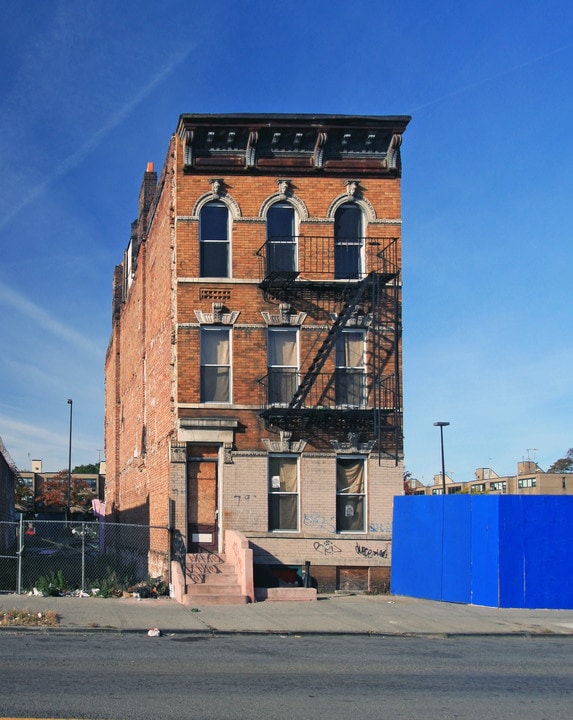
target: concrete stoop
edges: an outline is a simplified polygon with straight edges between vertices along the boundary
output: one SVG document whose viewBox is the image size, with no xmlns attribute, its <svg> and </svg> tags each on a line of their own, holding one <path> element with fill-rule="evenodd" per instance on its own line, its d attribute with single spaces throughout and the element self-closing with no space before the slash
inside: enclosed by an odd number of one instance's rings
<svg viewBox="0 0 573 720">
<path fill-rule="evenodd" d="M 249 598 L 241 593 L 239 582 L 236 575 L 234 566 L 226 562 L 224 554 L 210 553 L 186 554 L 185 581 L 185 592 L 180 601 L 184 606 L 244 604 L 249 603 Z"/>
</svg>

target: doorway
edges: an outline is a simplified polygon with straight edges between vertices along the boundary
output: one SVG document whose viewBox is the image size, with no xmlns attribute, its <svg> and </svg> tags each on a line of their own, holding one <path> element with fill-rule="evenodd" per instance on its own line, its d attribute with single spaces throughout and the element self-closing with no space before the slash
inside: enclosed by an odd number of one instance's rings
<svg viewBox="0 0 573 720">
<path fill-rule="evenodd" d="M 188 552 L 192 553 L 209 552 L 218 552 L 218 460 L 214 458 L 196 458 L 188 460 L 187 467 L 187 506 L 188 528 Z"/>
</svg>

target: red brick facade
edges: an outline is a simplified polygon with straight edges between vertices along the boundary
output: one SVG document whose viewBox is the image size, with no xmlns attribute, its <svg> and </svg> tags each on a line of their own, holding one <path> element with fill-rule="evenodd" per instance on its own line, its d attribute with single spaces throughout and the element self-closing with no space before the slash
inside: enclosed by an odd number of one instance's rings
<svg viewBox="0 0 573 720">
<path fill-rule="evenodd" d="M 401 291 L 400 140 L 409 119 L 318 116 L 181 116 L 159 179 L 150 166 L 145 174 L 130 243 L 114 275 L 112 334 L 106 359 L 105 437 L 107 465 L 106 506 L 115 519 L 173 526 L 176 552 L 220 549 L 224 529 L 243 531 L 254 549 L 256 565 L 272 574 L 279 565 L 299 567 L 308 560 L 320 588 L 379 587 L 387 583 L 391 552 L 392 497 L 402 493 L 401 372 L 400 315 Z M 293 222 L 293 235 L 270 246 L 268 212 L 276 203 Z M 282 352 L 296 347 L 296 367 L 275 369 L 270 348 L 272 333 Z M 227 220 L 227 236 L 210 245 L 208 210 Z M 344 212 L 362 228 L 349 239 L 341 235 Z M 201 261 L 222 267 L 228 253 L 226 277 L 212 277 Z M 295 254 L 275 271 L 270 254 L 273 250 Z M 290 393 L 275 402 L 271 383 L 289 382 Z M 350 491 L 343 485 L 348 465 L 360 476 Z M 348 273 L 349 261 L 340 257 L 352 257 L 359 271 Z M 337 488 L 337 465 L 343 477 Z M 214 365 L 207 344 L 217 355 Z"/>
</svg>

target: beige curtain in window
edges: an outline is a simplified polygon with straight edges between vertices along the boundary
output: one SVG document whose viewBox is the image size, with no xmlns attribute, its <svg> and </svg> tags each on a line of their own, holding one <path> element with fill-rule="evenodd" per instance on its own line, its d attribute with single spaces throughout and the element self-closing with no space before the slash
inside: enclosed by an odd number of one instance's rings
<svg viewBox="0 0 573 720">
<path fill-rule="evenodd" d="M 338 342 L 337 367 L 358 368 L 364 367 L 364 338 L 362 332 L 344 332 Z"/>
<path fill-rule="evenodd" d="M 268 360 L 269 366 L 282 367 L 297 367 L 297 338 L 296 331 L 269 331 L 268 342 Z"/>
<path fill-rule="evenodd" d="M 229 370 L 230 360 L 229 330 L 225 329 L 218 329 L 214 330 L 208 329 L 201 332 L 201 363 L 204 369 L 203 375 L 205 383 L 205 399 L 211 402 L 228 402 L 230 397 L 230 374 Z"/>
<path fill-rule="evenodd" d="M 337 494 L 364 494 L 364 463 L 362 460 L 342 459 L 338 459 L 336 468 Z"/>
<path fill-rule="evenodd" d="M 271 524 L 273 525 L 272 529 L 295 530 L 298 526 L 298 489 L 297 458 L 270 458 L 269 465 L 270 485 L 271 501 L 273 508 L 271 512 L 272 516 Z M 276 488 L 276 480 L 277 476 L 280 480 Z"/>
<path fill-rule="evenodd" d="M 297 459 L 284 457 L 280 458 L 270 458 L 269 465 L 269 473 L 271 480 L 271 492 L 278 492 L 297 493 Z M 273 487 L 272 477 L 279 477 L 280 483 L 280 487 Z"/>
<path fill-rule="evenodd" d="M 228 402 L 230 397 L 229 374 L 228 368 L 216 368 L 210 377 L 210 381 L 213 383 L 209 390 L 213 402 Z"/>
</svg>

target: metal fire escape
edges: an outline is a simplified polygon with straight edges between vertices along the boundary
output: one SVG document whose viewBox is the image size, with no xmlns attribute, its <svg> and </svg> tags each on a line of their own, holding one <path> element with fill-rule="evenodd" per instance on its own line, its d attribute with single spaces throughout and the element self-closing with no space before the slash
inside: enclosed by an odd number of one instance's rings
<svg viewBox="0 0 573 720">
<path fill-rule="evenodd" d="M 260 414 L 269 429 L 312 434 L 334 439 L 349 433 L 362 433 L 369 439 L 375 440 L 379 458 L 391 457 L 398 461 L 402 451 L 402 414 L 399 357 L 401 329 L 400 283 L 397 238 L 362 238 L 364 256 L 362 264 L 366 272 L 345 273 L 346 277 L 336 278 L 331 237 L 297 237 L 298 261 L 296 270 L 273 267 L 267 242 L 258 252 L 261 268 L 259 285 L 267 301 L 292 304 L 299 310 L 308 309 L 313 319 L 322 316 L 325 321 L 322 333 L 317 332 L 316 340 L 301 366 L 288 401 L 274 404 L 269 397 L 270 375 L 259 379 L 263 394 Z M 367 334 L 367 356 L 364 401 L 357 406 L 341 406 L 336 399 L 336 367 L 332 360 L 338 341 L 346 329 L 357 327 L 357 321 Z"/>
</svg>

